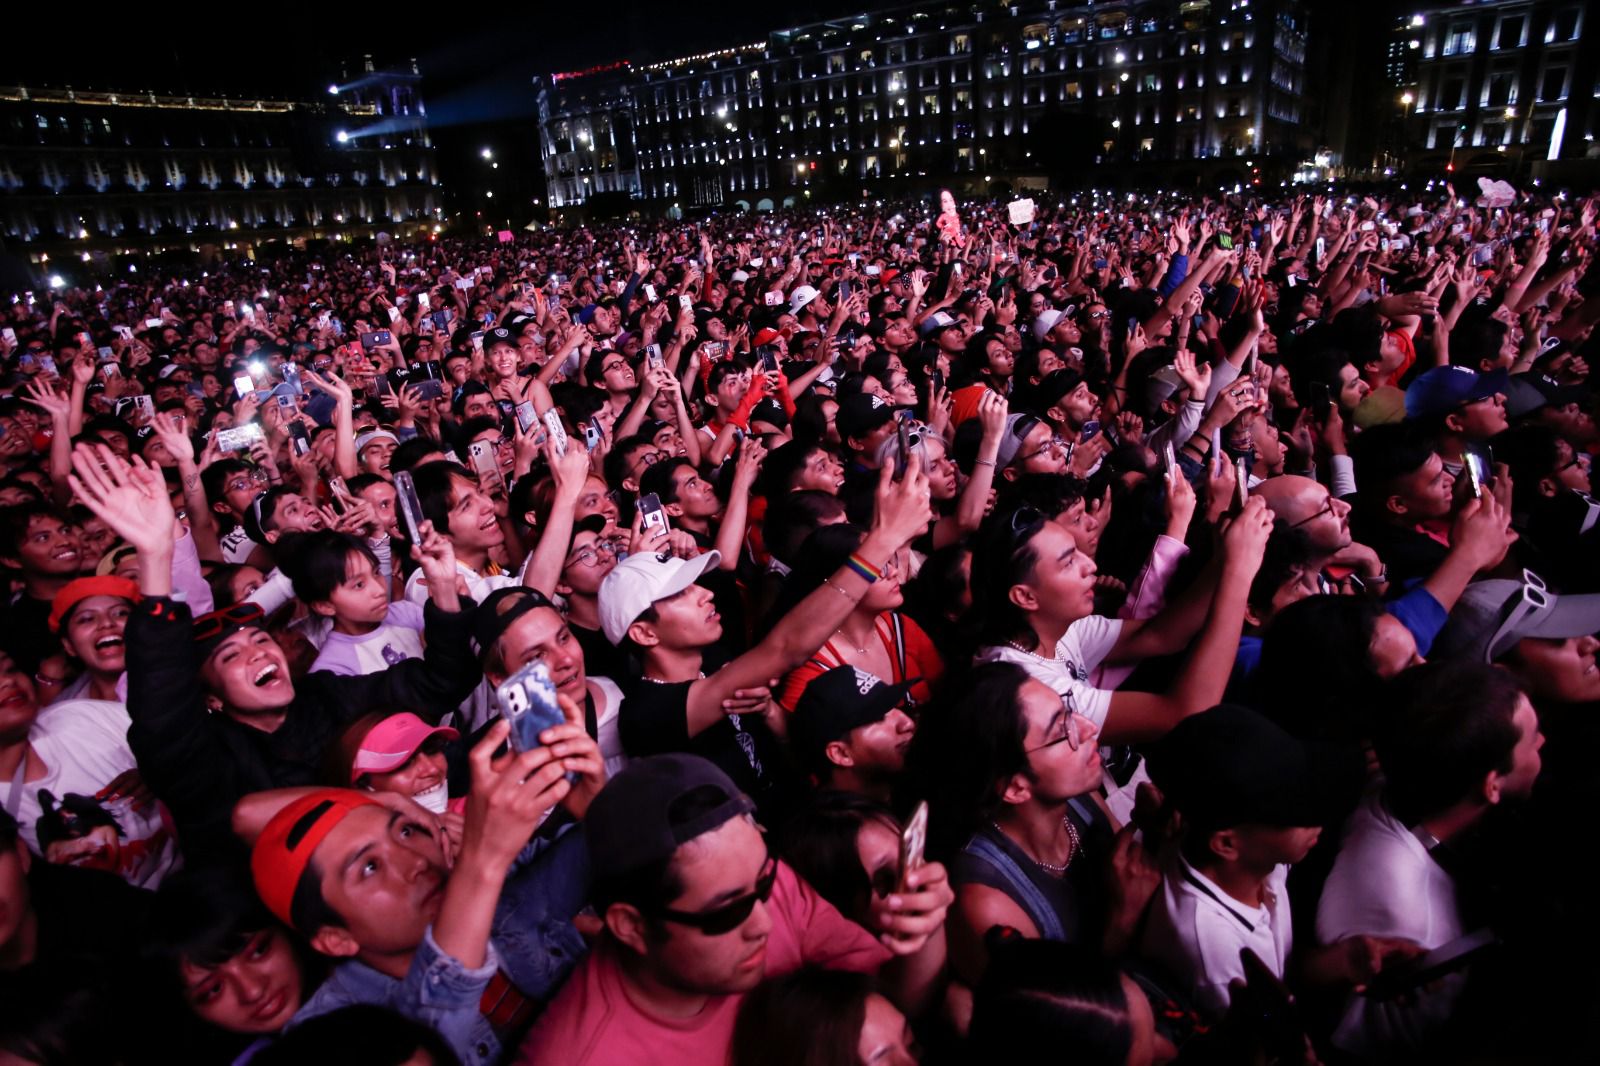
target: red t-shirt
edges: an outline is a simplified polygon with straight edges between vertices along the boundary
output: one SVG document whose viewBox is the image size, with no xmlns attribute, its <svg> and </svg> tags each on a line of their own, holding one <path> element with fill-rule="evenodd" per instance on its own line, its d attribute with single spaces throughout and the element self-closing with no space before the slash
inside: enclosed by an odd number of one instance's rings
<svg viewBox="0 0 1600 1066">
<path fill-rule="evenodd" d="M 689 1019 L 662 1019 L 646 1013 L 629 997 L 614 952 L 624 950 L 606 942 L 581 964 L 519 1049 L 516 1064 L 587 1066 L 650 1064 L 654 1066 L 718 1066 L 726 1060 L 742 994 L 712 997 L 698 1015 Z M 781 862 L 772 895 L 767 905 L 773 923 L 767 946 L 766 978 L 780 977 L 808 965 L 860 973 L 874 973 L 892 956 L 871 934 L 848 920 Z"/>
<path fill-rule="evenodd" d="M 890 677 L 880 679 L 895 685 L 912 678 L 921 678 L 910 690 L 910 699 L 919 705 L 931 699 L 931 689 L 942 674 L 942 659 L 928 636 L 908 615 L 884 612 L 875 621 L 875 632 L 887 652 L 892 668 Z M 776 700 L 785 711 L 793 712 L 803 691 L 811 681 L 829 669 L 847 664 L 842 644 L 830 640 L 803 664 L 785 676 Z M 901 651 L 896 645 L 894 621 L 897 617 L 900 623 L 904 657 L 904 669 L 901 663 Z"/>
</svg>

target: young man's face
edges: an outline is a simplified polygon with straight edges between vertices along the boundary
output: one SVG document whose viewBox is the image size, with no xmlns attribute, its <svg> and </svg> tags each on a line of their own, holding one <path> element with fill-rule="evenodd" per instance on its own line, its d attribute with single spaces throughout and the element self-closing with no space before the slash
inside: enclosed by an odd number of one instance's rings
<svg viewBox="0 0 1600 1066">
<path fill-rule="evenodd" d="M 536 660 L 544 663 L 559 693 L 567 696 L 581 707 L 586 697 L 586 675 L 582 648 L 561 615 L 551 608 L 537 607 L 525 612 L 499 637 L 499 647 L 506 674 L 489 679 L 495 685 Z"/>
<path fill-rule="evenodd" d="M 344 580 L 333 588 L 326 602 L 310 605 L 317 613 L 332 616 L 357 625 L 375 625 L 383 620 L 389 607 L 389 586 L 364 553 L 352 552 L 347 558 Z"/>
<path fill-rule="evenodd" d="M 721 638 L 723 631 L 720 615 L 715 609 L 712 592 L 700 586 L 691 584 L 684 591 L 653 603 L 658 618 L 654 628 L 661 646 L 676 649 L 693 649 L 705 647 Z"/>
<path fill-rule="evenodd" d="M 904 769 L 906 753 L 914 736 L 915 724 L 907 714 L 897 707 L 892 709 L 882 720 L 852 729 L 839 743 L 838 749 L 829 751 L 831 760 L 869 778 L 879 779 L 896 776 Z"/>
<path fill-rule="evenodd" d="M 77 530 L 52 515 L 33 515 L 17 550 L 17 558 L 21 568 L 26 574 L 51 577 L 74 575 L 80 570 L 81 547 Z"/>
<path fill-rule="evenodd" d="M 312 861 L 319 874 L 323 900 L 344 922 L 344 932 L 365 957 L 409 954 L 420 945 L 427 927 L 437 918 L 448 876 L 440 843 L 426 827 L 401 813 L 375 804 L 353 809 L 317 847 Z M 314 934 L 312 944 L 322 951 L 327 930 Z"/>
<path fill-rule="evenodd" d="M 1064 449 L 1054 443 L 1054 427 L 1046 421 L 1041 421 L 1031 429 L 1020 445 L 1012 465 L 1011 471 L 1032 474 L 1066 474 L 1069 462 Z"/>
<path fill-rule="evenodd" d="M 388 476 L 390 468 L 390 461 L 396 446 L 395 442 L 384 438 L 377 438 L 368 444 L 360 453 L 360 464 L 364 472 Z"/>
<path fill-rule="evenodd" d="M 686 446 L 676 426 L 672 425 L 666 425 L 657 431 L 652 441 L 658 450 L 674 457 L 681 457 L 686 455 Z"/>
<path fill-rule="evenodd" d="M 671 480 L 677 501 L 675 514 L 697 519 L 709 519 L 720 510 L 720 502 L 712 485 L 698 474 L 692 466 L 681 465 L 673 472 Z"/>
<path fill-rule="evenodd" d="M 1450 514 L 1453 508 L 1454 477 L 1444 466 L 1441 458 L 1435 452 L 1416 470 L 1395 480 L 1391 494 L 1403 506 L 1406 517 L 1413 521 L 1423 521 L 1442 518 Z"/>
<path fill-rule="evenodd" d="M 308 499 L 297 493 L 290 493 L 280 499 L 273 515 L 274 530 L 269 531 L 269 539 L 274 542 L 289 532 L 308 532 L 323 529 L 325 525 L 323 517 Z"/>
<path fill-rule="evenodd" d="M 103 595 L 89 597 L 76 604 L 63 621 L 62 640 L 67 652 L 84 664 L 85 669 L 93 673 L 109 676 L 120 675 L 126 668 L 125 658 L 124 631 L 131 608 L 131 603 L 123 598 Z"/>
<path fill-rule="evenodd" d="M 606 518 L 607 529 L 616 527 L 619 513 L 616 503 L 611 497 L 607 485 L 599 477 L 591 476 L 586 482 L 574 512 L 574 520 L 577 521 L 594 514 L 599 514 Z"/>
<path fill-rule="evenodd" d="M 289 937 L 275 926 L 256 932 L 239 951 L 217 965 L 200 966 L 184 957 L 179 966 L 186 1002 L 202 1021 L 231 1032 L 265 1034 L 280 1032 L 304 1000 L 300 969 Z"/>
<path fill-rule="evenodd" d="M 1346 412 L 1353 411 L 1370 391 L 1370 386 L 1362 379 L 1356 366 L 1348 363 L 1340 368 L 1337 394 L 1339 407 Z"/>
<path fill-rule="evenodd" d="M 1055 518 L 1056 523 L 1066 529 L 1073 538 L 1078 550 L 1091 558 L 1095 558 L 1103 526 L 1098 515 L 1089 512 L 1084 499 L 1078 498 Z"/>
<path fill-rule="evenodd" d="M 229 709 L 245 715 L 281 710 L 294 699 L 294 687 L 286 655 L 266 630 L 252 627 L 241 630 L 227 637 L 202 666 L 202 677 L 208 687 Z"/>
<path fill-rule="evenodd" d="M 498 415 L 498 409 L 492 397 L 484 392 L 469 397 L 464 401 L 462 417 L 464 421 L 479 417 L 493 417 Z"/>
<path fill-rule="evenodd" d="M 1462 405 L 1455 416 L 1459 421 L 1460 431 L 1468 440 L 1477 441 L 1487 440 L 1508 428 L 1508 421 L 1504 406 L 1505 398 L 1503 394 L 1497 393 L 1489 397 Z"/>
<path fill-rule="evenodd" d="M 486 360 L 492 372 L 499 378 L 509 378 L 515 375 L 519 367 L 521 358 L 518 349 L 506 343 L 497 343 L 486 356 Z"/>
<path fill-rule="evenodd" d="M 713 995 L 726 995 L 750 991 L 760 984 L 766 973 L 767 943 L 773 923 L 766 904 L 757 900 L 746 920 L 732 931 L 715 935 L 666 919 L 656 919 L 660 933 L 650 940 L 643 962 L 656 979 L 678 990 Z M 756 892 L 758 879 L 770 869 L 767 849 L 761 834 L 747 818 L 737 817 L 680 847 L 673 860 L 677 880 L 684 887 L 680 895 L 666 904 L 672 910 L 691 913 L 708 911 Z"/>
<path fill-rule="evenodd" d="M 1059 621 L 1075 621 L 1092 613 L 1094 604 L 1094 589 L 1097 570 L 1094 560 L 1078 549 L 1073 535 L 1055 522 L 1046 522 L 1029 543 L 1037 559 L 1027 584 L 1037 600 L 1041 614 Z"/>
<path fill-rule="evenodd" d="M 574 535 L 571 548 L 563 565 L 561 583 L 577 595 L 596 596 L 602 581 L 616 566 L 618 549 L 626 545 L 620 538 L 609 539 L 591 530 L 581 530 Z"/>
<path fill-rule="evenodd" d="M 1240 862 L 1252 869 L 1260 869 L 1279 864 L 1295 864 L 1303 860 L 1320 837 L 1322 827 L 1279 827 L 1259 825 L 1241 825 L 1230 830 L 1234 837 Z"/>
<path fill-rule="evenodd" d="M 1018 691 L 1019 708 L 1026 724 L 1023 747 L 1033 794 L 1041 803 L 1060 803 L 1098 788 L 1103 775 L 1101 759 L 1096 742 L 1097 730 L 1088 719 L 1071 712 L 1060 696 L 1042 683 L 1029 679 Z M 1076 738 L 1077 748 L 1070 742 Z"/>
<path fill-rule="evenodd" d="M 360 490 L 357 494 L 360 498 L 370 503 L 380 528 L 392 535 L 397 532 L 395 508 L 396 492 L 388 481 L 374 483 Z"/>
<path fill-rule="evenodd" d="M 452 482 L 449 519 L 450 539 L 458 548 L 483 549 L 494 547 L 504 543 L 504 533 L 499 524 L 493 501 L 478 489 L 476 484 L 462 477 L 453 477 Z"/>
</svg>

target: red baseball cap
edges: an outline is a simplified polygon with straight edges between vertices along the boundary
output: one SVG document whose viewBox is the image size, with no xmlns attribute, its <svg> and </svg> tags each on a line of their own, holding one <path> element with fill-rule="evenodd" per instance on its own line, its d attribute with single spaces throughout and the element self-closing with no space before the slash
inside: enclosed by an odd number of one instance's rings
<svg viewBox="0 0 1600 1066">
<path fill-rule="evenodd" d="M 372 727 L 363 738 L 352 762 L 350 777 L 352 785 L 367 773 L 386 773 L 400 768 L 413 756 L 421 745 L 434 735 L 443 735 L 447 741 L 459 738 L 459 732 L 452 727 L 431 725 L 408 711 L 389 716 Z"/>
<path fill-rule="evenodd" d="M 363 807 L 381 805 L 359 792 L 347 789 L 321 789 L 291 802 L 272 818 L 254 845 L 251 856 L 251 870 L 258 894 L 270 912 L 287 926 L 293 927 L 291 912 L 295 890 L 318 845 L 352 812 Z M 315 930 L 300 930 L 308 934 Z"/>
<path fill-rule="evenodd" d="M 63 619 L 78 603 L 95 596 L 110 596 L 137 602 L 140 597 L 137 584 L 131 580 L 110 575 L 77 578 L 62 588 L 53 598 L 47 624 L 52 633 L 59 633 Z"/>
<path fill-rule="evenodd" d="M 782 336 L 779 331 L 771 327 L 767 327 L 758 331 L 752 339 L 752 343 L 756 346 L 769 344 L 778 339 Z"/>
</svg>

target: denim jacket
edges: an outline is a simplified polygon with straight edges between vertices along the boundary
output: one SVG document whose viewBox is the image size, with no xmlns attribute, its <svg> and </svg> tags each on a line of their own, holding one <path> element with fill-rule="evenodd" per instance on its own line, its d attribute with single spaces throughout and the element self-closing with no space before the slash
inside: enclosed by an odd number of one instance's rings
<svg viewBox="0 0 1600 1066">
<path fill-rule="evenodd" d="M 429 926 L 403 980 L 396 980 L 355 959 L 340 964 L 293 1017 L 291 1025 L 355 1004 L 380 1005 L 433 1028 L 448 1041 L 462 1066 L 481 1066 L 502 1060 L 501 1036 L 479 1010 L 482 995 L 500 969 L 528 996 L 548 1001 L 587 948 L 570 919 L 584 906 L 590 880 L 583 834 L 574 827 L 565 828 L 554 841 L 538 840 L 521 854 L 499 899 L 483 966 L 471 969 L 440 949 Z"/>
</svg>

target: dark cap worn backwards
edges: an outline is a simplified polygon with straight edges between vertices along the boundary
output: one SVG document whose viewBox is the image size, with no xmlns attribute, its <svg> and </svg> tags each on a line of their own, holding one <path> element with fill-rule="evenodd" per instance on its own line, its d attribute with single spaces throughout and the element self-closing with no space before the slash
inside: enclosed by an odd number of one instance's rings
<svg viewBox="0 0 1600 1066">
<path fill-rule="evenodd" d="M 702 757 L 674 752 L 635 760 L 607 783 L 590 805 L 583 824 L 594 877 L 601 880 L 625 875 L 670 858 L 680 846 L 714 830 L 735 817 L 754 812 L 754 805 L 721 769 Z M 701 788 L 721 792 L 722 800 L 686 819 L 673 818 L 683 798 Z"/>
</svg>

